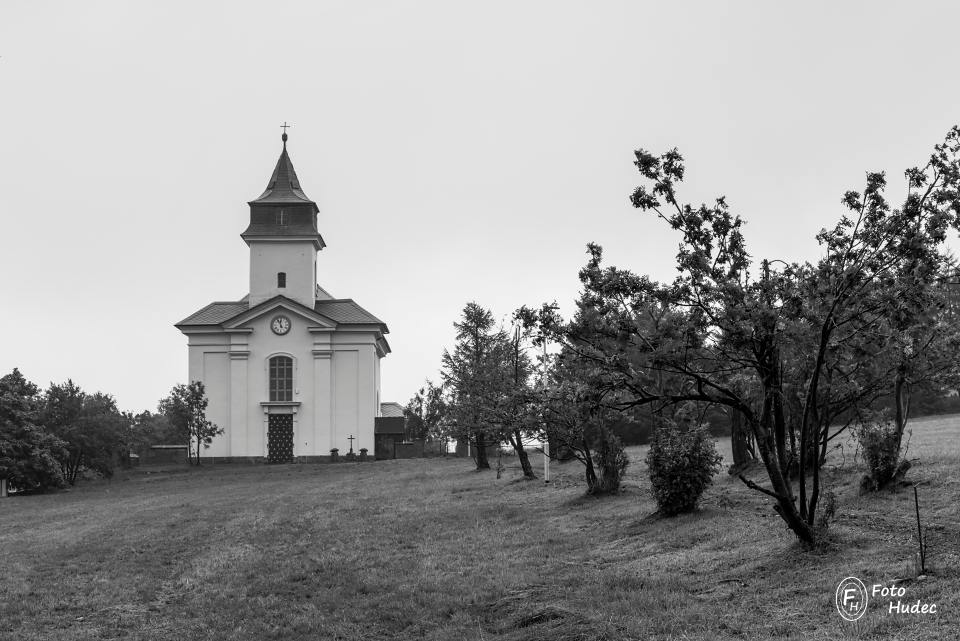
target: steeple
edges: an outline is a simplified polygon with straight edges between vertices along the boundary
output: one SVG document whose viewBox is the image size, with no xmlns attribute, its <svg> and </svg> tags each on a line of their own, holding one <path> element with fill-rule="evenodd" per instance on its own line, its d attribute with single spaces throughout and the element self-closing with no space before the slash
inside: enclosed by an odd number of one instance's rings
<svg viewBox="0 0 960 641">
<path fill-rule="evenodd" d="M 283 149 L 265 191 L 256 199 L 250 203 L 273 204 L 302 203 L 315 204 L 303 192 L 298 178 L 286 148 L 287 134 L 282 133 Z"/>
<path fill-rule="evenodd" d="M 252 307 L 279 294 L 285 296 L 313 310 L 317 294 L 317 252 L 326 246 L 317 226 L 318 206 L 303 191 L 286 148 L 287 134 L 282 135 L 283 148 L 265 191 L 256 199 L 250 202 L 250 223 L 241 236 L 250 248 L 250 279 L 249 302 Z"/>
<path fill-rule="evenodd" d="M 318 206 L 303 191 L 287 149 L 288 135 L 284 132 L 282 136 L 283 147 L 279 158 L 265 190 L 258 198 L 248 203 L 250 207 L 250 224 L 241 236 L 249 244 L 250 240 L 256 238 L 265 239 L 269 237 L 308 237 L 313 240 L 318 250 L 326 245 L 318 231 L 317 222 Z"/>
</svg>

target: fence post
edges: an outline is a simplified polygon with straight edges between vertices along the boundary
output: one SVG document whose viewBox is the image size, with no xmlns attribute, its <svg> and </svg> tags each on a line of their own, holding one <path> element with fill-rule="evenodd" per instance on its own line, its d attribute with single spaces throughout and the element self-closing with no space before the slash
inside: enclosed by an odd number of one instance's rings
<svg viewBox="0 0 960 641">
<path fill-rule="evenodd" d="M 543 443 L 544 463 L 544 475 L 545 483 L 550 483 L 550 464 L 549 441 L 545 439 Z"/>
</svg>

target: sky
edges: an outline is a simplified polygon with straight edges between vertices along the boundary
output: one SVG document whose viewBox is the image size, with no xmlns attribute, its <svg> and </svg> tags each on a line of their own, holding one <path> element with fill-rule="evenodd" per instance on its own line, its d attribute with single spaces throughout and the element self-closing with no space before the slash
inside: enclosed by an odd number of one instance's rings
<svg viewBox="0 0 960 641">
<path fill-rule="evenodd" d="M 659 220 L 632 208 L 628 198 L 639 182 L 633 151 L 679 149 L 688 163 L 681 199 L 697 204 L 722 195 L 744 220 L 748 248 L 757 259 L 815 260 L 820 254 L 814 234 L 840 217 L 843 191 L 862 188 L 866 171 L 887 171 L 891 202 L 903 200 L 903 169 L 920 164 L 960 117 L 957 32 L 960 4 L 949 2 L 448 2 L 164 2 L 3 0 L 0 20 L 0 373 L 17 368 L 42 387 L 70 378 L 86 390 L 112 393 L 124 411 L 150 409 L 187 375 L 186 338 L 172 325 L 213 300 L 237 300 L 247 293 L 249 249 L 239 237 L 249 218 L 248 202 L 263 192 L 281 149 L 280 124 L 290 122 L 288 149 L 306 193 L 319 204 L 319 228 L 328 246 L 318 256 L 318 281 L 336 297 L 351 298 L 389 324 L 392 353 L 382 361 L 382 399 L 406 402 L 427 377 L 437 381 L 442 350 L 453 346 L 453 325 L 467 301 L 477 301 L 506 323 L 516 307 L 554 301 L 571 312 L 588 241 L 603 245 L 607 262 L 661 279 L 673 278 L 678 237 Z"/>
</svg>

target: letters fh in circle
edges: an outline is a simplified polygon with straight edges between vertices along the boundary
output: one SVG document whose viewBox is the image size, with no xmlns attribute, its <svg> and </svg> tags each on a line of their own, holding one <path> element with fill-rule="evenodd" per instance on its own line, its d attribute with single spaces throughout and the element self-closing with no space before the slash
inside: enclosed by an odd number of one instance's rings
<svg viewBox="0 0 960 641">
<path fill-rule="evenodd" d="M 866 586 L 862 581 L 855 577 L 848 577 L 839 583 L 836 593 L 836 606 L 841 616 L 848 621 L 854 621 L 859 619 L 866 612 L 868 600 L 868 596 Z"/>
</svg>

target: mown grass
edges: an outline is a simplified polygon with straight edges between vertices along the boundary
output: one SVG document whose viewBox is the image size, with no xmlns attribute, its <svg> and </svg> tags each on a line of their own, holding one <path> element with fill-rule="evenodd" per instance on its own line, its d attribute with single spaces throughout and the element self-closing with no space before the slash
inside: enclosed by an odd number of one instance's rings
<svg viewBox="0 0 960 641">
<path fill-rule="evenodd" d="M 925 580 L 904 582 L 907 601 L 937 602 L 938 615 L 891 616 L 876 602 L 857 624 L 842 622 L 833 605 L 838 581 L 853 574 L 869 584 L 911 578 L 915 522 L 912 490 L 861 497 L 856 493 L 862 469 L 850 449 L 832 454 L 828 485 L 838 496 L 839 511 L 828 544 L 816 551 L 802 550 L 766 501 L 724 474 L 717 477 L 699 512 L 670 519 L 658 518 L 645 480 L 644 448 L 630 448 L 631 464 L 624 493 L 603 499 L 585 498 L 578 464 L 553 465 L 554 483 L 522 482 L 513 468 L 498 482 L 493 472 L 475 473 L 469 461 L 454 459 L 407 460 L 360 464 L 279 466 L 218 466 L 198 470 L 138 471 L 112 483 L 92 484 L 65 493 L 0 500 L 0 638 L 8 639 L 559 639 L 837 639 L 955 639 L 960 633 L 960 515 L 960 416 L 914 422 L 910 456 L 920 458 L 908 477 L 919 483 L 924 522 L 930 525 L 931 573 Z"/>
</svg>

